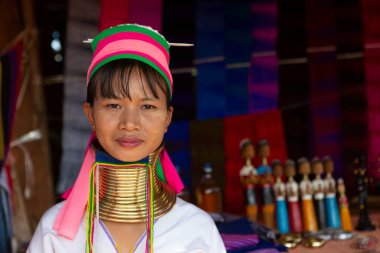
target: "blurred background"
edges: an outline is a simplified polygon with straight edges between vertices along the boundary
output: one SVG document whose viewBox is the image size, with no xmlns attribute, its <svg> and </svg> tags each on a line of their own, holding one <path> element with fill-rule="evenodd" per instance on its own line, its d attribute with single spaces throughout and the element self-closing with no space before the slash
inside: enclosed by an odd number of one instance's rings
<svg viewBox="0 0 380 253">
<path fill-rule="evenodd" d="M 213 174 L 223 193 L 223 211 L 239 215 L 244 213 L 244 201 L 238 173 L 245 161 L 240 156 L 239 145 L 242 139 L 250 138 L 256 146 L 263 139 L 268 140 L 270 147 L 269 163 L 276 158 L 280 160 L 331 156 L 335 164 L 334 177 L 345 179 L 348 196 L 354 201 L 356 192 L 353 162 L 355 158 L 363 157 L 371 179 L 370 195 L 376 195 L 380 173 L 380 17 L 380 2 L 367 0 L 283 0 L 227 1 L 121 0 L 0 0 L 1 100 L 1 129 L 2 197 L 12 199 L 11 204 L 3 207 L 3 218 L 13 213 L 14 222 L 12 226 L 20 241 L 28 241 L 44 211 L 59 200 L 59 196 L 72 185 L 78 173 L 90 133 L 90 129 L 82 111 L 82 104 L 85 99 L 85 77 L 91 58 L 90 45 L 81 41 L 94 37 L 100 30 L 122 23 L 137 23 L 150 26 L 162 33 L 169 42 L 194 43 L 194 47 L 171 47 L 171 66 L 174 82 L 174 118 L 165 139 L 167 149 L 192 197 L 201 177 L 205 162 L 213 166 Z M 254 159 L 254 166 L 260 165 L 260 157 Z"/>
</svg>

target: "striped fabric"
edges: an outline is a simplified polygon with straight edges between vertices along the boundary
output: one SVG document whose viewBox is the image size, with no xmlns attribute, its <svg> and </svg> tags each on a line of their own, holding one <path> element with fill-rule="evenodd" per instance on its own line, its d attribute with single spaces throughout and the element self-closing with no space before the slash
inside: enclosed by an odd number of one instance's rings
<svg viewBox="0 0 380 253">
<path fill-rule="evenodd" d="M 307 1 L 305 7 L 307 32 L 306 32 L 308 51 L 309 72 L 310 88 L 310 102 L 311 124 L 309 133 L 311 137 L 310 146 L 311 144 L 313 154 L 322 157 L 328 155 L 332 157 L 335 163 L 335 168 L 334 175 L 338 177 L 343 177 L 343 171 L 341 147 L 342 142 L 341 129 L 341 114 L 339 90 L 337 75 L 336 59 L 335 34 L 334 3 L 322 0 L 316 1 Z M 323 19 L 319 18 L 323 15 Z"/>
<path fill-rule="evenodd" d="M 256 234 L 223 234 L 222 232 L 221 236 L 227 250 L 236 249 L 252 246 L 256 245 L 259 241 L 258 235 Z"/>
<path fill-rule="evenodd" d="M 197 8 L 197 17 L 196 22 L 197 26 L 196 43 L 196 58 L 195 62 L 197 71 L 196 88 L 196 115 L 199 120 L 214 118 L 221 118 L 225 116 L 227 109 L 226 87 L 227 83 L 225 70 L 224 53 L 224 25 L 223 4 L 216 1 L 199 1 Z M 206 26 L 203 24 L 210 24 Z M 211 104 L 209 101 L 213 101 Z"/>
<path fill-rule="evenodd" d="M 366 91 L 368 110 L 367 114 L 368 120 L 368 162 L 373 163 L 380 154 L 380 98 L 380 77 L 379 73 L 380 65 L 380 17 L 379 13 L 380 9 L 380 3 L 377 1 L 363 0 L 361 2 L 361 6 L 363 22 L 364 48 L 364 60 Z M 376 168 L 372 168 L 372 173 L 376 175 L 377 178 L 380 178 L 380 173 Z"/>
<path fill-rule="evenodd" d="M 248 86 L 249 100 L 249 112 L 255 112 L 274 109 L 277 108 L 278 98 L 278 62 L 276 53 L 277 27 L 277 1 L 271 0 L 269 1 L 256 1 L 251 4 L 252 27 L 253 47 L 250 63 Z"/>
<path fill-rule="evenodd" d="M 339 80 L 339 89 L 341 108 L 342 157 L 344 168 L 344 176 L 346 185 L 355 185 L 355 180 L 350 169 L 354 159 L 358 154 L 367 153 L 368 147 L 368 116 L 365 112 L 367 111 L 367 99 L 366 94 L 363 52 L 363 30 L 361 8 L 361 1 L 336 1 L 336 18 L 337 57 L 337 72 Z M 346 192 L 351 196 L 355 194 L 353 191 Z"/>
<path fill-rule="evenodd" d="M 239 115 L 248 113 L 248 76 L 249 64 L 253 41 L 250 35 L 251 26 L 251 22 L 250 2 L 226 2 L 224 5 L 224 16 L 225 20 L 224 25 L 225 30 L 224 31 L 224 51 L 226 67 L 225 72 L 227 82 L 225 87 L 226 107 L 226 111 L 225 116 L 234 115 Z"/>
</svg>

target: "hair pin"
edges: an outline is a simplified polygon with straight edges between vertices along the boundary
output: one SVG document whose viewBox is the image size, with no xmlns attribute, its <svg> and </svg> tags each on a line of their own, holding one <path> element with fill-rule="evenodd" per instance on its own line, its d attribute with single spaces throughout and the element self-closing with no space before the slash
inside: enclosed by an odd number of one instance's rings
<svg viewBox="0 0 380 253">
<path fill-rule="evenodd" d="M 190 47 L 194 46 L 194 44 L 188 43 L 169 43 L 170 46 L 179 47 Z M 92 43 L 93 39 L 89 38 L 86 40 L 81 41 L 86 44 Z"/>
</svg>

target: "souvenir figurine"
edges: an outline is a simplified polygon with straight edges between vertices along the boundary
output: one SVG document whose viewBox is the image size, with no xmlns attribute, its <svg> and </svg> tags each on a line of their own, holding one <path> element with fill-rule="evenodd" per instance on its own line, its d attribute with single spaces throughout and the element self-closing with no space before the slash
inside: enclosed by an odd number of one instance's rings
<svg viewBox="0 0 380 253">
<path fill-rule="evenodd" d="M 325 190 L 325 183 L 323 179 L 322 180 L 321 175 L 323 172 L 323 165 L 321 161 L 316 157 L 312 160 L 312 171 L 315 175 L 315 179 L 312 182 L 314 193 L 314 203 L 315 211 L 317 219 L 318 227 L 321 231 L 322 230 L 326 228 L 326 213 L 324 200 Z"/>
<path fill-rule="evenodd" d="M 272 190 L 273 179 L 271 174 L 267 171 L 261 182 L 262 183 L 263 205 L 262 209 L 263 213 L 263 219 L 264 223 L 267 227 L 272 228 L 274 227 L 274 202 Z"/>
<path fill-rule="evenodd" d="M 342 230 L 347 232 L 351 232 L 352 230 L 352 225 L 350 212 L 347 198 L 345 194 L 345 187 L 344 182 L 342 178 L 340 178 L 339 177 L 338 182 L 337 190 L 339 194 L 339 203 L 341 220 L 342 226 Z"/>
<path fill-rule="evenodd" d="M 356 178 L 358 191 L 359 193 L 359 221 L 357 227 L 356 225 L 356 230 L 366 231 L 370 231 L 375 229 L 375 226 L 373 225 L 372 224 L 368 214 L 367 198 L 368 196 L 368 187 L 369 181 L 367 173 L 367 169 L 365 164 L 365 160 L 364 156 L 360 158 L 360 162 L 358 158 L 354 162 L 354 173 Z"/>
<path fill-rule="evenodd" d="M 325 170 L 326 175 L 325 179 L 326 191 L 325 201 L 326 205 L 326 215 L 327 227 L 332 228 L 340 228 L 341 224 L 338 206 L 337 204 L 336 193 L 336 185 L 335 180 L 332 175 L 334 168 L 333 160 L 329 157 L 328 156 L 323 159 L 324 172 Z"/>
<path fill-rule="evenodd" d="M 268 158 L 270 154 L 269 142 L 267 140 L 263 140 L 259 142 L 258 147 L 258 151 L 259 155 L 262 159 L 261 165 L 257 168 L 257 173 L 260 177 L 260 175 L 265 175 L 268 171 L 268 173 L 272 174 L 272 170 L 270 166 L 268 164 Z"/>
<path fill-rule="evenodd" d="M 253 143 L 248 139 L 243 139 L 240 144 L 240 149 L 241 157 L 245 159 L 245 164 L 240 171 L 240 176 L 241 182 L 244 188 L 244 192 L 246 205 L 246 212 L 247 218 L 251 221 L 257 221 L 257 205 L 255 189 L 255 185 L 257 181 L 257 174 L 256 170 L 250 161 L 255 157 L 255 149 Z"/>
<path fill-rule="evenodd" d="M 272 163 L 272 167 L 274 174 L 275 178 L 275 182 L 273 186 L 273 189 L 276 201 L 275 209 L 276 215 L 276 220 L 277 228 L 280 234 L 285 234 L 289 233 L 290 230 L 289 225 L 289 220 L 285 198 L 286 196 L 286 190 L 284 182 L 282 180 L 283 171 L 283 167 L 280 160 L 274 160 Z"/>
<path fill-rule="evenodd" d="M 288 180 L 286 184 L 286 193 L 288 204 L 288 211 L 291 232 L 298 233 L 302 232 L 303 227 L 300 208 L 299 204 L 298 185 L 294 178 L 296 172 L 295 165 L 294 161 L 289 159 L 285 163 L 285 169 Z"/>
<path fill-rule="evenodd" d="M 298 161 L 299 169 L 299 173 L 304 177 L 300 183 L 300 189 L 302 201 L 302 213 L 304 229 L 304 232 L 317 232 L 318 230 L 317 222 L 312 198 L 313 194 L 313 185 L 309 179 L 310 169 L 310 165 L 309 161 L 305 158 L 300 158 Z"/>
</svg>

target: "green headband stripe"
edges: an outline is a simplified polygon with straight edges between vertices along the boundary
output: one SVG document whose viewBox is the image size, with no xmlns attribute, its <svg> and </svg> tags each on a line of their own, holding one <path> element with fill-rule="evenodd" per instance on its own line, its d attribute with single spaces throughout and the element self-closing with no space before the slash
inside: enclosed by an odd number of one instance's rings
<svg viewBox="0 0 380 253">
<path fill-rule="evenodd" d="M 89 80 L 90 80 L 92 76 L 99 68 L 112 61 L 120 59 L 131 59 L 138 60 L 150 66 L 160 73 L 159 74 L 165 79 L 165 80 L 168 86 L 169 91 L 170 95 L 170 100 L 172 96 L 172 93 L 170 81 L 163 71 L 155 64 L 151 61 L 143 57 L 133 54 L 119 54 L 112 56 L 108 57 L 97 64 L 93 69 L 90 74 Z"/>
<path fill-rule="evenodd" d="M 122 32 L 136 32 L 140 33 L 145 34 L 151 37 L 164 47 L 168 53 L 169 54 L 170 54 L 169 49 L 169 43 L 164 39 L 165 38 L 153 30 L 150 29 L 142 26 L 128 24 L 126 25 L 121 25 L 113 27 L 110 28 L 103 31 L 97 35 L 94 39 L 91 44 L 92 50 L 95 51 L 100 40 L 101 40 L 114 34 Z"/>
</svg>

